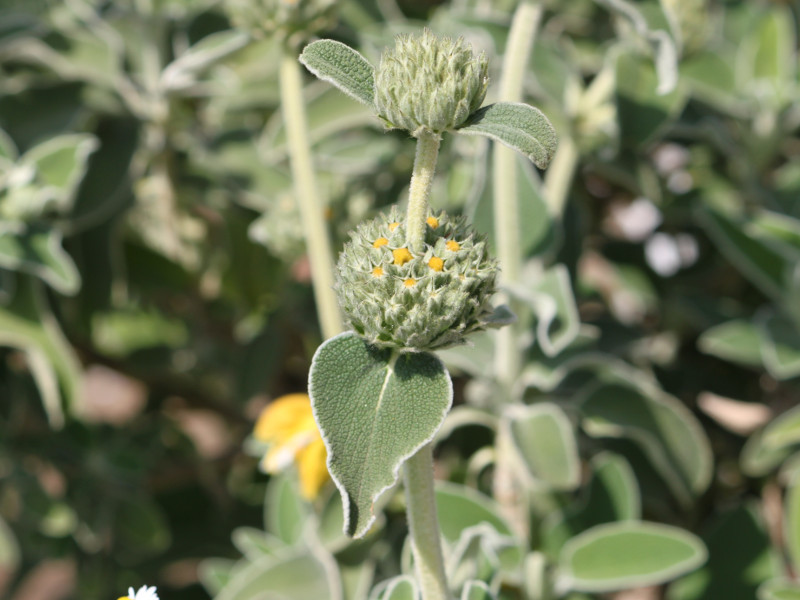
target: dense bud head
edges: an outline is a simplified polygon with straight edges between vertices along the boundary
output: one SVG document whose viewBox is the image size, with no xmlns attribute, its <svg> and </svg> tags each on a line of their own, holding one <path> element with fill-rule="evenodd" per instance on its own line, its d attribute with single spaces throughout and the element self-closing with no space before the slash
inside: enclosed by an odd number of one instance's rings
<svg viewBox="0 0 800 600">
<path fill-rule="evenodd" d="M 423 252 L 413 253 L 407 248 L 404 218 L 395 207 L 390 213 L 359 225 L 345 246 L 338 262 L 336 290 L 340 304 L 352 328 L 374 345 L 411 350 L 434 350 L 463 343 L 466 334 L 483 329 L 492 310 L 489 301 L 494 292 L 497 270 L 496 261 L 490 258 L 485 238 L 468 226 L 463 218 L 450 218 L 444 212 L 428 220 Z"/>
<path fill-rule="evenodd" d="M 383 54 L 375 76 L 375 105 L 377 112 L 389 128 L 406 129 L 416 136 L 421 128 L 437 133 L 459 127 L 483 103 L 488 83 L 488 62 L 484 53 L 476 55 L 469 44 L 462 39 L 439 38 L 426 28 L 420 36 L 398 36 L 395 48 Z"/>
<path fill-rule="evenodd" d="M 316 33 L 333 25 L 334 21 L 333 14 L 337 0 L 224 0 L 233 25 L 249 32 L 254 38 L 275 35 L 291 45 L 302 43 Z"/>
</svg>

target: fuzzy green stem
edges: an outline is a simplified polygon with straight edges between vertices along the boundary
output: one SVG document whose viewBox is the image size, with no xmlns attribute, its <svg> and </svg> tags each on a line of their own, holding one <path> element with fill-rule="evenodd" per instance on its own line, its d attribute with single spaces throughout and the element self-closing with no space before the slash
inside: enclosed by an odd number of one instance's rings
<svg viewBox="0 0 800 600">
<path fill-rule="evenodd" d="M 499 144 L 495 144 L 493 158 L 493 190 L 495 217 L 495 236 L 498 260 L 501 267 L 501 286 L 519 283 L 522 264 L 519 195 L 517 187 L 516 152 Z M 520 102 L 523 98 L 523 86 L 525 70 L 543 10 L 540 4 L 531 1 L 521 3 L 514 14 L 504 58 L 502 76 L 500 84 L 499 101 Z M 522 368 L 522 361 L 519 345 L 519 328 L 515 323 L 498 331 L 496 367 L 500 384 L 504 388 L 506 399 L 510 398 L 512 387 Z M 514 312 L 519 312 L 521 308 L 506 298 Z"/>
<path fill-rule="evenodd" d="M 573 139 L 567 135 L 559 139 L 558 149 L 546 173 L 544 183 L 545 197 L 550 214 L 557 220 L 561 219 L 578 163 L 579 155 L 578 149 Z"/>
<path fill-rule="evenodd" d="M 325 338 L 330 338 L 344 330 L 342 320 L 334 290 L 334 264 L 329 233 L 324 218 L 324 212 L 319 197 L 308 139 L 308 130 L 303 100 L 301 71 L 296 55 L 288 51 L 283 54 L 280 69 L 281 106 L 287 133 L 290 162 L 295 191 L 299 206 L 311 271 L 315 302 L 319 316 L 322 333 Z"/>
<path fill-rule="evenodd" d="M 421 590 L 422 600 L 450 600 L 446 578 L 435 502 L 433 468 L 432 444 L 427 444 L 413 456 L 407 460 L 404 466 L 404 480 L 407 505 L 407 515 L 411 537 L 417 579 Z"/>
<path fill-rule="evenodd" d="M 424 247 L 425 231 L 429 208 L 429 198 L 438 157 L 441 135 L 423 129 L 418 136 L 413 172 L 410 187 L 406 223 L 406 241 L 412 252 L 422 252 Z"/>
</svg>

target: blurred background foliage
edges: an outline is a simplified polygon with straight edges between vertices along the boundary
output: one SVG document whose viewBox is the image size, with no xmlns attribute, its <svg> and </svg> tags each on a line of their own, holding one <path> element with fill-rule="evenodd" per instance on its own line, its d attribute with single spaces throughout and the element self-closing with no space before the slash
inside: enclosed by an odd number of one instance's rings
<svg viewBox="0 0 800 600">
<path fill-rule="evenodd" d="M 404 522 L 399 498 L 389 499 L 378 532 L 357 543 L 342 539 L 338 498 L 329 491 L 312 506 L 298 499 L 292 476 L 267 478 L 244 448 L 260 410 L 274 397 L 304 390 L 310 358 L 320 339 L 288 163 L 276 73 L 282 49 L 276 37 L 253 38 L 232 25 L 224 3 L 210 0 L 5 0 L 0 9 L 0 595 L 16 599 L 115 598 L 130 585 L 157 585 L 163 599 L 250 598 L 280 574 L 305 580 L 306 588 L 289 597 L 328 597 L 330 559 L 338 566 L 345 599 L 364 598 L 369 584 L 403 572 Z M 798 3 L 761 0 L 577 0 L 566 3 L 547 0 L 524 86 L 525 100 L 541 108 L 559 130 L 560 153 L 544 176 L 523 160 L 518 168 L 525 279 L 510 292 L 529 310 L 521 316 L 526 361 L 513 384 L 517 412 L 499 410 L 492 337 L 485 335 L 472 347 L 442 353 L 456 380 L 456 410 L 440 436 L 437 454 L 445 514 L 472 516 L 442 522 L 449 546 L 472 534 L 481 544 L 461 546 L 456 573 L 484 579 L 508 598 L 535 597 L 532 583 L 501 575 L 510 525 L 460 486 L 491 495 L 494 431 L 507 426 L 534 497 L 526 565 L 559 563 L 566 541 L 598 524 L 640 518 L 683 527 L 704 539 L 710 557 L 702 568 L 668 586 L 640 590 L 641 598 L 704 599 L 800 598 L 800 587 L 790 582 L 800 568 L 800 200 L 800 102 L 797 59 Z M 308 76 L 306 98 L 314 157 L 337 251 L 351 226 L 404 196 L 414 148 L 403 133 L 385 133 L 366 108 Z M 342 0 L 323 34 L 356 47 L 374 63 L 394 35 L 428 26 L 440 34 L 461 35 L 488 54 L 497 81 L 516 1 Z M 483 231 L 492 234 L 490 145 L 481 139 L 446 137 L 433 193 L 434 208 L 469 214 Z M 318 542 L 302 539 L 302 523 L 315 514 Z M 473 529 L 488 518 L 492 536 Z"/>
</svg>

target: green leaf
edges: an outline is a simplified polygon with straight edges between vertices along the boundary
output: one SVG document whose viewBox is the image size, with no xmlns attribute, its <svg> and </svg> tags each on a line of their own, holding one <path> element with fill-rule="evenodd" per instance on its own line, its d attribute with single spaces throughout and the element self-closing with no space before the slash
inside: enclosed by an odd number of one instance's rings
<svg viewBox="0 0 800 600">
<path fill-rule="evenodd" d="M 676 399 L 656 389 L 638 389 L 622 383 L 597 385 L 590 389 L 579 405 L 584 418 L 583 425 L 588 434 L 597 437 L 627 437 L 641 447 L 652 464 L 664 479 L 677 499 L 687 505 L 691 503 L 693 497 L 706 489 L 711 479 L 712 471 L 712 456 L 710 446 L 702 428 L 690 411 Z"/>
<path fill-rule="evenodd" d="M 790 556 L 794 565 L 795 573 L 800 567 L 800 476 L 795 475 L 787 488 L 785 500 L 785 506 L 784 535 L 789 556 Z"/>
<path fill-rule="evenodd" d="M 771 448 L 777 449 L 800 443 L 800 406 L 795 406 L 774 419 L 765 426 L 762 435 L 762 443 Z"/>
<path fill-rule="evenodd" d="M 58 230 L 37 226 L 28 226 L 26 230 L 18 233 L 0 230 L 0 267 L 31 274 L 41 279 L 63 295 L 74 295 L 80 287 L 80 275 L 71 257 L 62 247 L 62 235 Z"/>
<path fill-rule="evenodd" d="M 414 580 L 410 576 L 402 575 L 390 579 L 377 586 L 369 598 L 379 600 L 417 600 L 418 596 L 417 586 Z"/>
<path fill-rule="evenodd" d="M 671 584 L 667 596 L 668 600 L 710 600 L 714 599 L 735 600 L 752 600 L 756 595 L 756 590 L 761 583 L 781 572 L 782 568 L 779 552 L 772 545 L 761 515 L 761 508 L 754 502 L 748 502 L 713 518 L 712 527 L 702 536 L 710 558 L 703 567 Z"/>
<path fill-rule="evenodd" d="M 26 153 L 21 159 L 21 165 L 31 165 L 36 171 L 36 183 L 48 189 L 59 201 L 59 205 L 62 210 L 66 208 L 73 197 L 79 183 L 85 174 L 89 155 L 96 150 L 99 144 L 94 136 L 87 134 L 69 134 L 55 137 L 37 145 Z"/>
<path fill-rule="evenodd" d="M 589 592 L 602 592 L 663 583 L 695 569 L 704 563 L 707 557 L 707 551 L 702 541 L 688 531 L 662 524 L 642 522 L 623 522 L 597 526 L 571 539 L 564 547 L 559 561 L 561 588 Z"/>
<path fill-rule="evenodd" d="M 504 144 L 528 157 L 538 168 L 545 169 L 557 149 L 557 138 L 555 130 L 545 115 L 539 110 L 526 104 L 502 102 L 489 105 L 474 112 L 469 118 L 466 124 L 456 131 L 468 135 L 482 135 Z"/>
<path fill-rule="evenodd" d="M 740 456 L 740 465 L 743 473 L 752 477 L 758 477 L 768 474 L 784 461 L 792 452 L 792 445 L 773 445 L 765 443 L 764 434 L 768 432 L 768 428 L 752 434 L 743 447 Z"/>
<path fill-rule="evenodd" d="M 458 484 L 446 482 L 437 482 L 435 493 L 438 519 L 442 535 L 448 542 L 455 543 L 466 529 L 484 523 L 488 523 L 499 533 L 507 536 L 511 535 L 510 527 L 500 515 L 499 506 L 490 498 L 471 488 Z"/>
<path fill-rule="evenodd" d="M 747 234 L 745 229 L 742 225 L 713 210 L 704 210 L 699 213 L 699 220 L 722 253 L 740 272 L 767 295 L 775 299 L 781 299 L 785 286 L 787 276 L 793 269 L 796 261 L 790 261 L 760 240 Z"/>
<path fill-rule="evenodd" d="M 636 520 L 641 518 L 641 500 L 636 478 L 630 465 L 624 457 L 611 453 L 601 453 L 591 460 L 593 476 L 583 497 L 562 511 L 551 513 L 542 525 L 542 547 L 551 557 L 555 558 L 569 538 L 600 524 L 618 521 Z"/>
<path fill-rule="evenodd" d="M 237 563 L 233 560 L 218 558 L 204 559 L 199 565 L 197 571 L 198 579 L 212 597 L 220 593 L 231 580 Z"/>
<path fill-rule="evenodd" d="M 580 484 L 580 464 L 573 426 L 563 410 L 553 403 L 543 402 L 530 407 L 520 408 L 509 413 L 512 442 L 535 484 L 539 482 L 554 490 L 573 490 Z"/>
<path fill-rule="evenodd" d="M 782 579 L 775 579 L 765 582 L 757 589 L 757 600 L 800 600 L 800 584 L 795 582 Z"/>
<path fill-rule="evenodd" d="M 241 30 L 234 29 L 223 31 L 208 35 L 189 48 L 162 70 L 160 82 L 164 89 L 172 91 L 188 88 L 196 83 L 196 77 L 216 63 L 243 48 L 249 41 L 249 36 Z"/>
<path fill-rule="evenodd" d="M 237 527 L 232 533 L 231 538 L 234 545 L 242 554 L 250 560 L 257 560 L 264 556 L 274 556 L 287 548 L 286 543 L 274 536 L 263 531 L 250 527 Z"/>
<path fill-rule="evenodd" d="M 271 557 L 265 557 L 236 572 L 229 582 L 214 600 L 283 600 L 289 598 L 296 600 L 340 599 L 339 586 L 332 581 L 337 575 L 318 557 L 307 553 L 303 553 L 278 559 Z"/>
<path fill-rule="evenodd" d="M 764 312 L 758 320 L 762 334 L 762 357 L 767 371 L 774 377 L 779 380 L 789 379 L 800 375 L 800 334 L 794 321 L 780 315 L 770 312 Z"/>
<path fill-rule="evenodd" d="M 491 591 L 488 585 L 484 581 L 470 581 L 466 583 L 462 589 L 461 600 L 496 600 L 496 596 Z"/>
<path fill-rule="evenodd" d="M 658 93 L 659 79 L 656 71 L 650 61 L 630 52 L 621 52 L 617 58 L 616 69 L 616 96 L 621 138 L 626 142 L 635 146 L 643 146 L 653 140 L 664 127 L 679 114 L 685 103 L 686 97 L 680 86 L 664 95 Z"/>
<path fill-rule="evenodd" d="M 12 575 L 19 565 L 20 559 L 20 552 L 18 543 L 11 529 L 4 520 L 0 516 L 0 574 L 5 574 Z"/>
<path fill-rule="evenodd" d="M 328 340 L 319 347 L 313 359 L 309 377 L 309 391 L 315 416 L 328 451 L 328 469 L 342 496 L 345 518 L 344 528 L 348 535 L 362 537 L 376 518 L 372 506 L 380 495 L 397 481 L 401 465 L 434 437 L 452 403 L 452 384 L 448 373 L 439 359 L 429 353 L 396 353 L 371 346 L 353 332 L 347 332 Z"/>
<path fill-rule="evenodd" d="M 265 529 L 274 535 L 287 545 L 294 545 L 300 540 L 307 522 L 310 517 L 310 507 L 300 496 L 293 478 L 288 476 L 280 476 L 272 479 L 268 487 L 264 504 L 264 513 Z"/>
<path fill-rule="evenodd" d="M 7 306 L 0 306 L 0 345 L 18 348 L 26 352 L 30 358 L 31 372 L 37 384 L 51 427 L 60 428 L 63 424 L 63 405 L 74 411 L 78 411 L 81 394 L 81 366 L 72 348 L 64 337 L 54 316 L 47 305 L 42 291 L 35 280 L 28 278 L 20 278 L 13 301 Z"/>
<path fill-rule="evenodd" d="M 558 264 L 545 272 L 537 281 L 532 291 L 523 288 L 509 290 L 521 299 L 528 302 L 537 318 L 536 331 L 536 339 L 542 351 L 549 357 L 556 356 L 574 341 L 580 330 L 580 320 L 576 303 L 572 290 L 568 271 L 565 265 Z"/>
<path fill-rule="evenodd" d="M 703 352 L 717 357 L 744 365 L 758 367 L 762 365 L 761 337 L 759 329 L 748 320 L 736 319 L 715 326 L 702 333 L 698 340 L 698 348 Z"/>
<path fill-rule="evenodd" d="M 298 59 L 317 77 L 332 84 L 345 93 L 356 100 L 369 106 L 373 106 L 374 100 L 374 67 L 357 51 L 342 43 L 332 40 L 318 40 L 306 46 Z"/>
</svg>

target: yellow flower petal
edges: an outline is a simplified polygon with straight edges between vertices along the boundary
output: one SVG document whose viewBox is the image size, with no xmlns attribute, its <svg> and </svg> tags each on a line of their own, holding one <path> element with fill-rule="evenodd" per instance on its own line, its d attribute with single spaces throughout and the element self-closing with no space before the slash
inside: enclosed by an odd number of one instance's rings
<svg viewBox="0 0 800 600">
<path fill-rule="evenodd" d="M 455 241 L 451 240 L 446 243 L 446 248 L 451 251 L 458 251 L 460 248 L 460 244 Z"/>
<path fill-rule="evenodd" d="M 430 227 L 435 229 L 439 226 L 439 222 L 437 218 L 432 216 L 431 216 L 427 218 L 427 223 Z"/>
<path fill-rule="evenodd" d="M 413 278 L 408 278 L 404 280 L 404 283 L 405 287 L 412 287 L 416 284 L 416 280 Z"/>
<path fill-rule="evenodd" d="M 267 443 L 283 443 L 297 434 L 310 430 L 317 430 L 311 410 L 310 399 L 307 394 L 300 393 L 283 396 L 270 403 L 261 413 L 254 429 L 254 438 Z"/>
<path fill-rule="evenodd" d="M 401 266 L 410 261 L 413 260 L 413 256 L 407 248 L 399 248 L 394 250 L 393 249 L 394 264 L 400 266 Z"/>
<path fill-rule="evenodd" d="M 373 247 L 375 248 L 379 248 L 387 244 L 388 244 L 388 239 L 383 237 L 379 238 L 373 242 Z"/>
<path fill-rule="evenodd" d="M 383 271 L 382 267 L 378 266 L 376 266 L 372 271 L 372 275 L 375 277 L 380 277 L 383 275 Z"/>
<path fill-rule="evenodd" d="M 390 231 L 394 231 L 400 224 L 399 222 L 393 222 L 388 225 Z"/>
<path fill-rule="evenodd" d="M 443 259 L 434 256 L 428 261 L 428 266 L 435 271 L 441 272 L 443 269 Z"/>
<path fill-rule="evenodd" d="M 318 495 L 320 490 L 330 477 L 326 464 L 327 453 L 322 439 L 319 437 L 308 445 L 298 453 L 296 459 L 301 490 L 303 497 L 310 500 L 314 499 Z"/>
</svg>

